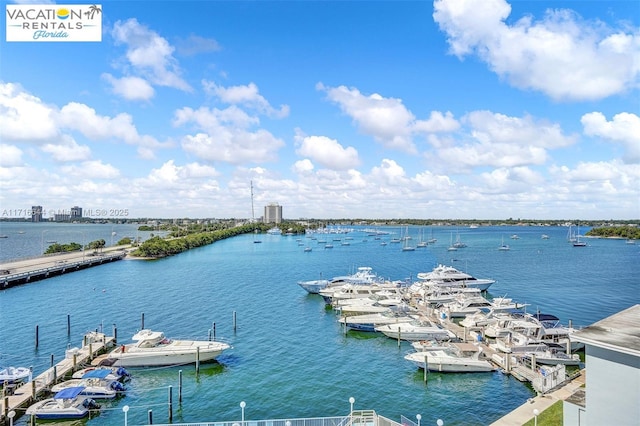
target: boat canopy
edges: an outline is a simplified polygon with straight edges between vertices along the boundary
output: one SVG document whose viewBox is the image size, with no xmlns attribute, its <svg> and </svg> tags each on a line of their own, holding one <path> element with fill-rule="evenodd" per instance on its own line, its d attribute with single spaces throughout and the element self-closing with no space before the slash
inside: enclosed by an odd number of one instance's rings
<svg viewBox="0 0 640 426">
<path fill-rule="evenodd" d="M 78 396 L 85 388 L 84 386 L 78 386 L 74 387 L 69 387 L 62 390 L 56 393 L 54 396 L 55 399 L 72 399 Z"/>
<path fill-rule="evenodd" d="M 95 378 L 99 379 L 103 379 L 107 377 L 107 376 L 112 373 L 110 369 L 95 369 L 85 373 L 82 377 L 82 379 Z"/>
</svg>

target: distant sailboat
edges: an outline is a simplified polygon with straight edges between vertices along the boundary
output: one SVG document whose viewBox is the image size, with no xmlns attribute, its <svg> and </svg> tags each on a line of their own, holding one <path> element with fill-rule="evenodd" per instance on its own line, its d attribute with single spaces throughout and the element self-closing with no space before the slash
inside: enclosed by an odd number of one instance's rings
<svg viewBox="0 0 640 426">
<path fill-rule="evenodd" d="M 510 246 L 504 243 L 504 236 L 502 236 L 502 243 L 498 250 L 502 251 L 506 251 L 510 250 Z"/>
<path fill-rule="evenodd" d="M 409 242 L 411 239 L 410 235 L 409 237 L 408 227 L 406 227 L 406 231 L 404 237 L 402 238 L 403 242 L 402 252 L 403 251 L 415 251 L 415 247 L 411 246 Z"/>
<path fill-rule="evenodd" d="M 447 250 L 450 251 L 457 251 L 458 249 L 453 242 L 453 233 L 451 233 L 450 244 L 450 245 Z"/>
</svg>

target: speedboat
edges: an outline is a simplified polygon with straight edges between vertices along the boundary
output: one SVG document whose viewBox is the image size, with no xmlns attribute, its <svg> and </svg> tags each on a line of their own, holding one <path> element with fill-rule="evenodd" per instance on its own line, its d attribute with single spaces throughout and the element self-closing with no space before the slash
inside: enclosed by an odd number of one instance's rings
<svg viewBox="0 0 640 426">
<path fill-rule="evenodd" d="M 456 339 L 457 337 L 454 333 L 424 318 L 409 322 L 394 324 L 389 324 L 377 326 L 375 330 L 382 333 L 391 338 L 410 341 L 431 340 L 439 340 L 437 341 Z"/>
<path fill-rule="evenodd" d="M 84 387 L 80 395 L 95 399 L 112 399 L 124 393 L 125 387 L 121 382 L 116 379 L 107 379 L 108 375 L 112 375 L 110 370 L 106 369 L 98 369 L 87 372 L 81 379 L 72 379 L 54 385 L 51 389 L 52 392 L 58 392 L 68 388 L 77 387 Z"/>
<path fill-rule="evenodd" d="M 476 278 L 469 274 L 458 270 L 453 267 L 440 264 L 431 271 L 427 272 L 418 273 L 417 277 L 419 280 L 443 283 L 449 286 L 473 287 L 485 291 L 496 281 L 492 279 L 486 279 Z"/>
<path fill-rule="evenodd" d="M 55 394 L 53 398 L 49 398 L 38 402 L 27 408 L 26 414 L 30 416 L 33 415 L 38 419 L 54 420 L 59 419 L 74 419 L 83 418 L 87 416 L 91 410 L 100 408 L 93 399 L 81 395 L 84 387 L 69 387 Z"/>
<path fill-rule="evenodd" d="M 466 372 L 490 372 L 495 370 L 494 366 L 486 359 L 481 359 L 482 351 L 480 347 L 476 348 L 471 344 L 466 344 L 469 348 L 460 345 L 452 344 L 450 348 L 443 350 L 435 350 L 411 353 L 405 356 L 406 360 L 410 361 L 420 368 L 426 368 L 431 371 L 459 373 Z"/>
<path fill-rule="evenodd" d="M 82 379 L 87 374 L 93 371 L 101 371 L 103 370 L 109 372 L 103 379 L 110 380 L 117 380 L 123 382 L 130 380 L 131 374 L 123 367 L 89 367 L 77 371 L 72 374 L 72 379 Z"/>
<path fill-rule="evenodd" d="M 133 336 L 134 343 L 119 346 L 111 352 L 101 361 L 101 365 L 111 366 L 134 367 L 161 366 L 213 361 L 224 351 L 232 347 L 228 344 L 217 341 L 176 340 L 166 338 L 163 332 L 154 331 L 144 328 Z"/>
<path fill-rule="evenodd" d="M 318 294 L 322 289 L 326 288 L 329 284 L 329 280 L 323 279 L 318 279 L 320 280 L 300 281 L 297 284 L 305 290 L 310 294 Z"/>
<path fill-rule="evenodd" d="M 13 384 L 21 383 L 26 379 L 30 379 L 32 372 L 30 368 L 24 367 L 7 367 L 0 369 L 0 383 Z"/>
<path fill-rule="evenodd" d="M 547 349 L 529 352 L 525 352 L 521 357 L 532 361 L 534 358 L 537 364 L 554 365 L 559 365 L 557 364 L 577 366 L 580 365 L 581 361 L 579 354 L 567 354 L 563 347 L 559 345 L 547 345 Z"/>
</svg>

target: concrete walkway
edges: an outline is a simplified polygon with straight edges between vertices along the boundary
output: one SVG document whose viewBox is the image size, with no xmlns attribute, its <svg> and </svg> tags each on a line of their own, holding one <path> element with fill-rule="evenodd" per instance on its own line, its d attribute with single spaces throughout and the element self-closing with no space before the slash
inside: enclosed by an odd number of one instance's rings
<svg viewBox="0 0 640 426">
<path fill-rule="evenodd" d="M 534 409 L 541 413 L 552 405 L 558 401 L 563 401 L 569 397 L 579 388 L 585 384 L 586 376 L 586 370 L 583 369 L 580 375 L 560 388 L 547 394 L 537 396 L 530 399 L 525 403 L 508 414 L 491 424 L 491 426 L 521 426 L 534 418 Z"/>
</svg>

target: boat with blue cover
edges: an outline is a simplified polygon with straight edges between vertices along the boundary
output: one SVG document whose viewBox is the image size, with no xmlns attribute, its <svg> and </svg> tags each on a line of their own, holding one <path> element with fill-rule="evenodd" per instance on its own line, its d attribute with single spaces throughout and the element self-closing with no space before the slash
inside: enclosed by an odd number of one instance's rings
<svg viewBox="0 0 640 426">
<path fill-rule="evenodd" d="M 77 419 L 87 417 L 91 410 L 100 408 L 93 399 L 86 397 L 81 394 L 85 388 L 81 386 L 76 387 L 70 387 L 57 392 L 53 397 L 38 402 L 30 406 L 26 411 L 26 415 L 34 415 L 36 419 L 52 420 L 65 419 Z"/>
</svg>

